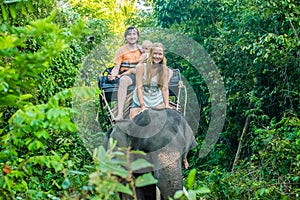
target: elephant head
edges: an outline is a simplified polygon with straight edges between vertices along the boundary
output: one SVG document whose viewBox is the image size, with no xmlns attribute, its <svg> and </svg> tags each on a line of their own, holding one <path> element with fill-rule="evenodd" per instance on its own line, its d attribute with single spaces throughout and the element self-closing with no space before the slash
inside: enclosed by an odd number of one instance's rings
<svg viewBox="0 0 300 200">
<path fill-rule="evenodd" d="M 157 185 L 161 192 L 161 199 L 168 199 L 168 197 L 173 197 L 176 191 L 182 190 L 183 186 L 182 177 L 182 159 L 187 156 L 188 151 L 197 145 L 192 131 L 188 124 L 180 112 L 172 109 L 162 109 L 158 110 L 154 109 L 147 109 L 147 110 L 139 114 L 132 120 L 126 120 L 116 123 L 110 135 L 113 139 L 117 140 L 117 145 L 121 147 L 130 147 L 135 150 L 140 150 L 146 153 L 146 159 L 153 164 L 154 168 L 150 170 L 154 171 L 154 175 L 158 181 Z M 143 173 L 147 171 L 140 171 L 137 173 Z"/>
</svg>

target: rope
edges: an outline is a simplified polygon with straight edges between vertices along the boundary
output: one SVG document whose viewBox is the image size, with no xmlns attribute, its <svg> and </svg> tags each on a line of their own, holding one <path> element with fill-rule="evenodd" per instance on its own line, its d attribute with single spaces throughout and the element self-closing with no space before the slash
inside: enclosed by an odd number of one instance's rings
<svg viewBox="0 0 300 200">
<path fill-rule="evenodd" d="M 102 97 L 104 101 L 109 112 L 109 113 L 114 120 L 115 117 L 109 105 L 105 96 L 105 92 L 103 89 L 100 95 L 102 96 Z"/>
<path fill-rule="evenodd" d="M 180 100 L 181 90 L 183 87 L 184 91 L 184 96 L 185 94 L 184 101 L 183 112 L 183 116 L 187 115 L 186 114 L 187 98 L 187 91 L 186 87 L 183 83 L 182 81 L 179 81 L 178 85 L 179 84 L 178 88 L 179 87 L 177 102 L 177 110 L 179 110 Z"/>
<path fill-rule="evenodd" d="M 184 116 L 186 116 L 186 112 L 187 102 L 187 90 L 185 85 L 183 85 L 185 93 L 185 97 L 184 110 Z"/>
<path fill-rule="evenodd" d="M 178 88 L 179 88 L 177 97 L 177 101 L 176 110 L 179 111 L 180 99 L 181 94 L 181 90 L 182 86 L 179 86 L 184 84 L 181 82 L 183 81 L 179 81 L 179 84 Z"/>
</svg>

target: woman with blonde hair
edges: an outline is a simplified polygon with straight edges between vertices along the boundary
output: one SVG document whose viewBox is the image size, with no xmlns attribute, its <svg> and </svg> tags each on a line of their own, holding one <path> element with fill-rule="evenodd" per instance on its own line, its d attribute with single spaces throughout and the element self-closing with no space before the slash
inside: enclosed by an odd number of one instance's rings
<svg viewBox="0 0 300 200">
<path fill-rule="evenodd" d="M 148 108 L 156 108 L 158 109 L 169 108 L 169 85 L 168 87 L 169 79 L 169 70 L 166 64 L 165 51 L 163 44 L 159 43 L 155 43 L 151 46 L 149 57 L 147 63 L 138 63 L 136 70 L 136 88 L 134 92 L 133 98 L 133 102 L 132 106 L 130 110 L 130 118 L 133 119 L 138 113 L 143 111 Z"/>
</svg>

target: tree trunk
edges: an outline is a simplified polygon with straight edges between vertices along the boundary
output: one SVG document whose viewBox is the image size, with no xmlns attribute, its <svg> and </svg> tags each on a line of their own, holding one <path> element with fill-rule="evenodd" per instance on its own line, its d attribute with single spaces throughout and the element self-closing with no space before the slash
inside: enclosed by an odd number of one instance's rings
<svg viewBox="0 0 300 200">
<path fill-rule="evenodd" d="M 242 146 L 243 146 L 244 138 L 248 130 L 249 125 L 250 121 L 250 117 L 248 116 L 247 115 L 246 121 L 244 126 L 243 131 L 240 138 L 238 147 L 235 158 L 232 168 L 232 172 L 234 172 L 234 168 L 237 164 L 237 163 L 239 160 L 241 152 Z"/>
</svg>

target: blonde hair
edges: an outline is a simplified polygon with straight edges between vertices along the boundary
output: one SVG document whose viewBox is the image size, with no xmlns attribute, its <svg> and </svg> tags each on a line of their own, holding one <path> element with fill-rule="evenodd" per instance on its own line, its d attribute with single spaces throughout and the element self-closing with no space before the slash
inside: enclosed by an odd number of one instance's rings
<svg viewBox="0 0 300 200">
<path fill-rule="evenodd" d="M 142 48 L 143 46 L 150 47 L 152 46 L 152 42 L 149 40 L 144 40 L 142 43 Z"/>
<path fill-rule="evenodd" d="M 153 52 L 155 48 L 162 48 L 163 50 L 163 59 L 159 68 L 158 67 L 157 77 L 158 77 L 157 79 L 158 83 L 157 83 L 159 88 L 162 89 L 164 83 L 168 77 L 168 76 L 165 75 L 168 73 L 167 62 L 167 60 L 165 56 L 165 49 L 162 43 L 153 43 L 153 44 L 150 49 L 149 59 L 148 60 L 146 66 L 146 83 L 149 84 L 151 83 L 151 70 L 153 63 Z"/>
</svg>

